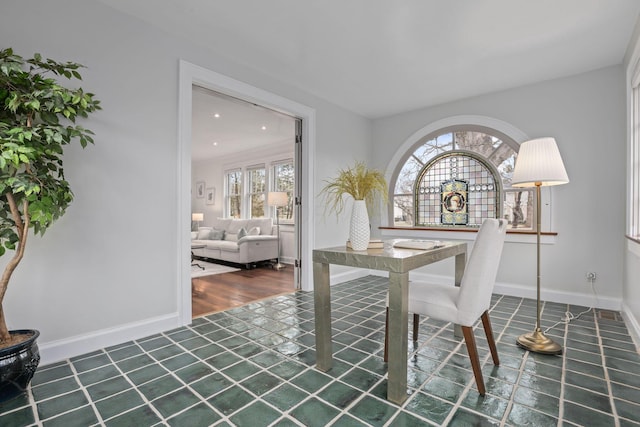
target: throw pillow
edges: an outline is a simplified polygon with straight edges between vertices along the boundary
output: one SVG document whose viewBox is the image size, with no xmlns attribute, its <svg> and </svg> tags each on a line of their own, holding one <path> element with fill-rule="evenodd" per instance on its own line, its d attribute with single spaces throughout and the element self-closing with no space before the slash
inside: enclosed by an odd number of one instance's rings
<svg viewBox="0 0 640 427">
<path fill-rule="evenodd" d="M 199 229 L 197 236 L 197 240 L 205 240 L 210 238 L 211 230 L 209 229 L 201 229 L 200 231 Z"/>
<path fill-rule="evenodd" d="M 211 235 L 210 239 L 213 240 L 223 240 L 225 236 L 225 230 L 221 230 L 215 229 L 211 231 Z"/>
<path fill-rule="evenodd" d="M 247 235 L 252 236 L 260 235 L 260 227 L 255 226 L 248 230 Z"/>
<path fill-rule="evenodd" d="M 245 228 L 243 227 L 238 231 L 237 236 L 237 238 L 238 240 L 246 236 L 247 234 L 247 232 Z"/>
</svg>

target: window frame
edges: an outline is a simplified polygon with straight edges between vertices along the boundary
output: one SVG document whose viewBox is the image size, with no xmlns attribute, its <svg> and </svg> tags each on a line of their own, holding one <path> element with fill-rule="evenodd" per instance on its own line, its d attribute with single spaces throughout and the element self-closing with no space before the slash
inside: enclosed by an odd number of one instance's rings
<svg viewBox="0 0 640 427">
<path fill-rule="evenodd" d="M 243 176 L 243 172 L 242 168 L 233 168 L 235 169 L 224 170 L 224 182 L 225 186 L 224 197 L 225 202 L 224 207 L 224 216 L 227 218 L 242 218 L 244 209 L 243 204 L 244 181 Z M 239 189 L 238 193 L 233 193 L 230 191 L 231 185 L 230 180 L 230 176 L 233 174 L 238 174 L 239 178 Z M 232 216 L 231 211 L 231 197 L 238 197 L 238 204 L 239 216 L 237 217 Z"/>
<path fill-rule="evenodd" d="M 391 197 L 387 212 L 388 228 L 401 229 L 432 228 L 443 231 L 472 231 L 478 227 L 460 226 L 415 226 L 417 209 L 415 204 L 416 196 L 414 188 L 410 194 L 396 193 L 396 186 L 401 172 L 409 159 L 415 157 L 415 153 L 428 142 L 449 134 L 453 135 L 457 132 L 479 132 L 498 139 L 509 147 L 517 155 L 520 145 L 515 139 L 504 132 L 491 126 L 469 123 L 462 123 L 458 124 L 451 124 L 441 127 L 433 127 L 429 132 L 425 132 L 422 137 L 417 133 L 412 136 L 414 140 L 397 159 L 389 181 L 389 193 Z M 424 163 L 418 159 L 423 165 L 416 175 L 414 182 L 414 186 L 422 171 L 437 158 L 455 153 L 461 153 L 479 160 L 488 167 L 497 179 L 499 195 L 498 216 L 503 216 L 505 196 L 512 188 L 506 185 L 499 170 L 499 165 L 494 164 L 490 157 L 486 157 L 479 153 L 458 147 L 452 138 L 451 143 L 444 143 L 449 146 L 446 150 L 438 151 Z M 412 208 L 414 217 L 413 225 L 403 226 L 395 224 L 395 197 L 409 197 L 413 202 Z M 518 232 L 522 233 L 535 232 L 536 226 L 536 219 L 532 217 L 530 223 L 532 224 L 531 228 L 510 228 L 510 232 Z M 535 198 L 528 198 L 535 203 Z M 523 189 L 520 191 L 529 191 L 529 189 Z M 536 212 L 534 205 L 532 212 Z M 525 140 L 526 136 L 519 139 Z"/>
<path fill-rule="evenodd" d="M 249 165 L 245 171 L 247 186 L 247 190 L 245 196 L 246 211 L 249 218 L 263 218 L 267 215 L 266 196 L 268 189 L 268 173 L 265 164 Z M 263 171 L 263 183 L 262 181 L 263 190 L 255 192 L 253 190 L 254 188 L 253 171 Z M 254 209 L 253 204 L 254 196 L 261 197 L 263 205 L 261 216 L 254 216 Z"/>
<path fill-rule="evenodd" d="M 628 238 L 640 243 L 640 60 L 638 60 L 633 68 L 630 81 L 630 127 L 629 150 L 628 197 L 626 233 Z"/>
<path fill-rule="evenodd" d="M 275 219 L 275 213 L 274 208 L 267 205 L 267 193 L 273 191 L 279 191 L 276 187 L 276 167 L 280 165 L 290 164 L 294 171 L 293 182 L 289 195 L 289 201 L 291 209 L 291 214 L 295 216 L 294 196 L 295 198 L 295 160 L 287 153 L 283 153 L 268 160 L 261 164 L 251 163 L 242 164 L 236 163 L 225 165 L 228 167 L 223 170 L 224 176 L 223 213 L 226 218 L 230 217 L 231 213 L 230 201 L 232 196 L 229 193 L 229 186 L 230 174 L 236 173 L 240 173 L 240 188 L 239 199 L 240 219 L 250 219 L 252 214 L 251 198 L 252 194 L 251 181 L 251 172 L 260 169 L 264 169 L 265 173 L 264 210 L 264 214 L 262 218 L 270 217 Z M 295 217 L 288 219 L 280 219 L 280 224 L 289 224 L 293 225 L 295 222 Z M 284 208 L 279 208 L 278 213 L 284 211 Z"/>
<path fill-rule="evenodd" d="M 289 158 L 287 159 L 278 160 L 271 163 L 271 170 L 270 191 L 282 191 L 287 193 L 288 197 L 288 205 L 286 209 L 282 208 L 282 207 L 278 209 L 278 213 L 280 224 L 295 224 L 295 210 L 293 205 L 295 194 L 295 164 L 293 158 Z M 284 165 L 291 165 L 293 172 L 293 181 L 290 189 L 283 189 L 278 186 L 278 175 L 277 168 Z M 291 216 L 291 218 L 283 218 L 280 216 L 283 211 L 288 212 Z M 274 217 L 276 215 L 274 211 Z"/>
</svg>

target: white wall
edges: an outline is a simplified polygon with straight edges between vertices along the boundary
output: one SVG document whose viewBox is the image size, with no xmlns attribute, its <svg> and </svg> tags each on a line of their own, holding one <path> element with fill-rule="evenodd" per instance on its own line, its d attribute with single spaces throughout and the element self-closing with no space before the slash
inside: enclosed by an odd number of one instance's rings
<svg viewBox="0 0 640 427">
<path fill-rule="evenodd" d="M 398 148 L 410 135 L 430 123 L 453 116 L 466 115 L 486 116 L 509 123 L 531 138 L 549 136 L 556 137 L 571 183 L 553 188 L 551 194 L 552 230 L 558 233 L 555 243 L 543 245 L 541 259 L 543 298 L 548 300 L 579 301 L 604 306 L 620 308 L 623 278 L 624 188 L 625 137 L 624 78 L 622 67 L 616 66 L 568 78 L 554 80 L 423 109 L 375 121 L 373 136 L 374 144 L 373 161 L 385 167 Z M 497 281 L 514 292 L 534 293 L 536 276 L 535 244 L 510 242 L 506 244 Z M 593 270 L 598 276 L 595 285 L 600 301 L 594 301 L 584 274 Z M 443 262 L 428 269 L 431 274 L 451 275 L 453 266 Z"/>
<path fill-rule="evenodd" d="M 367 157 L 369 152 L 370 121 L 213 52 L 176 38 L 91 0 L 63 0 L 55 2 L 25 0 L 18 2 L 4 2 L 0 16 L 0 41 L 25 57 L 37 52 L 56 59 L 77 61 L 86 65 L 82 87 L 97 94 L 104 108 L 85 125 L 96 133 L 96 145 L 83 150 L 71 146 L 65 157 L 66 175 L 77 198 L 66 214 L 43 238 L 31 238 L 25 259 L 16 272 L 4 303 L 10 329 L 35 328 L 41 331 L 40 345 L 44 363 L 174 327 L 180 324 L 177 301 L 179 276 L 178 243 L 177 157 L 178 63 L 183 59 L 316 109 L 317 119 L 315 186 L 342 164 L 344 158 Z M 320 216 L 315 225 L 320 244 L 340 242 L 342 237 L 332 237 L 333 228 L 325 224 Z M 343 155 L 340 159 L 331 156 L 338 148 Z"/>
</svg>

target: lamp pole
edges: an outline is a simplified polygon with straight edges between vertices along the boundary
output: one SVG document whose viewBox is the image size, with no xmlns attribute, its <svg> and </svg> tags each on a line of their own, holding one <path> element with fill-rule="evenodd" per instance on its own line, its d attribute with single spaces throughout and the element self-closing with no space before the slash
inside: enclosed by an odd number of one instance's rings
<svg viewBox="0 0 640 427">
<path fill-rule="evenodd" d="M 541 228 L 541 186 L 550 186 L 564 184 L 570 182 L 554 138 L 546 137 L 523 142 L 520 147 L 513 174 L 512 181 L 512 187 L 536 187 L 536 266 L 537 270 L 536 287 L 537 298 L 536 303 L 536 323 L 534 331 L 519 336 L 516 341 L 518 346 L 533 352 L 553 355 L 562 353 L 562 347 L 544 334 L 541 328 Z"/>
<path fill-rule="evenodd" d="M 533 332 L 521 335 L 517 339 L 516 344 L 522 348 L 538 353 L 553 355 L 562 354 L 562 347 L 551 339 L 545 336 L 541 329 L 541 322 L 540 318 L 541 314 L 541 260 L 540 262 L 541 254 L 540 250 L 541 244 L 541 182 L 535 182 L 536 194 L 536 202 L 537 206 L 536 210 L 537 238 L 537 293 L 536 326 Z"/>
<path fill-rule="evenodd" d="M 285 268 L 285 265 L 280 262 L 281 240 L 280 235 L 279 215 L 278 208 L 288 205 L 288 194 L 285 192 L 276 192 L 278 191 L 268 193 L 268 199 L 267 201 L 269 205 L 275 207 L 276 220 L 277 234 L 278 254 L 276 263 L 273 267 L 274 269 L 279 270 Z"/>
</svg>

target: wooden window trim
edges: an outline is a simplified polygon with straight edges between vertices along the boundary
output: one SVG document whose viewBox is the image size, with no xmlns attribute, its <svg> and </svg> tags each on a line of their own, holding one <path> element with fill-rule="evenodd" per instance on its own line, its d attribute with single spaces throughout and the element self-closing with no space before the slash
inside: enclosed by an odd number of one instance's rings
<svg viewBox="0 0 640 427">
<path fill-rule="evenodd" d="M 402 230 L 425 231 L 454 232 L 476 232 L 480 229 L 472 228 L 460 228 L 432 227 L 395 227 L 381 226 L 377 229 L 384 230 Z M 537 235 L 537 231 L 525 230 L 515 230 L 507 230 L 507 234 Z M 556 232 L 541 232 L 540 235 L 551 236 L 556 236 L 559 234 Z M 635 241 L 640 243 L 640 240 L 635 239 L 628 237 Z"/>
</svg>

